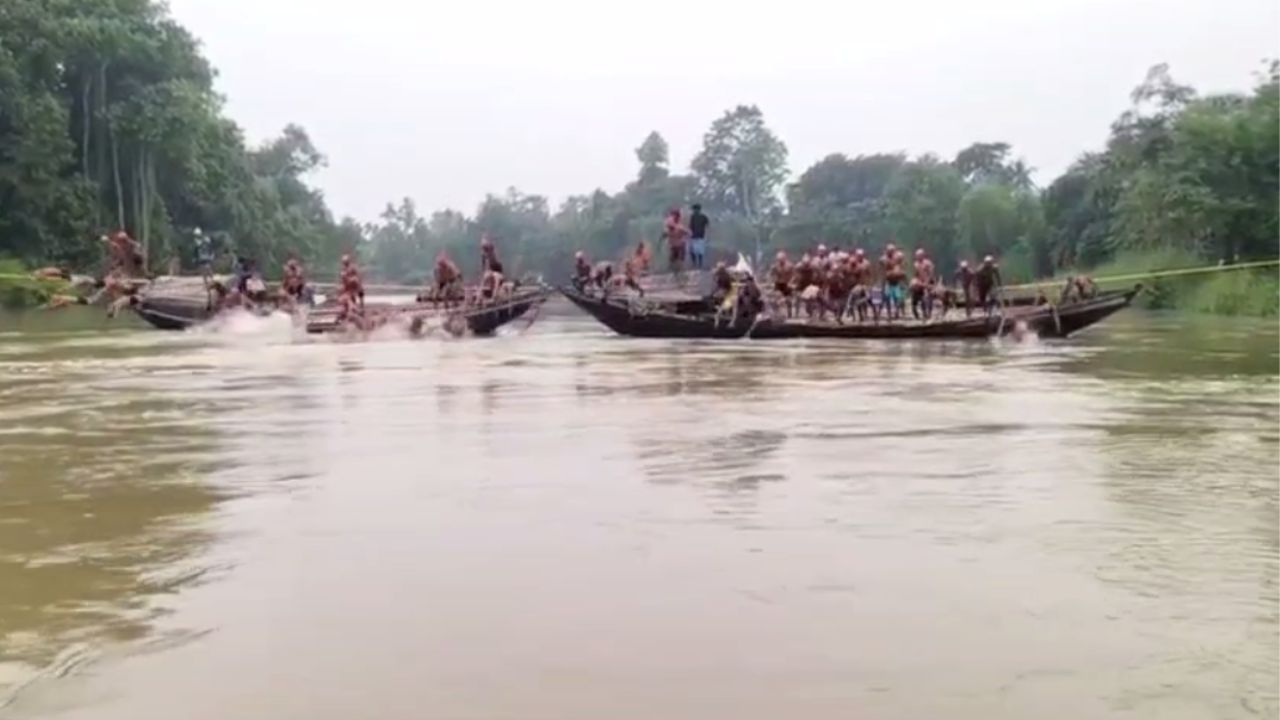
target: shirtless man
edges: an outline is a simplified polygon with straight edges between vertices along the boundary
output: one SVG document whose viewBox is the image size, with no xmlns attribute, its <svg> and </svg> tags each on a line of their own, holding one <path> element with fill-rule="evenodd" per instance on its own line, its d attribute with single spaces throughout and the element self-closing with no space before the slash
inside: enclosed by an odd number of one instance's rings
<svg viewBox="0 0 1280 720">
<path fill-rule="evenodd" d="M 1079 275 L 1068 278 L 1061 292 L 1060 303 L 1090 299 L 1097 295 L 1098 288 L 1092 278 L 1086 275 Z"/>
<path fill-rule="evenodd" d="M 880 265 L 884 281 L 883 288 L 884 303 L 887 307 L 889 320 L 901 316 L 904 309 L 906 275 L 903 266 L 904 259 L 902 254 L 893 243 L 889 243 L 880 259 Z"/>
<path fill-rule="evenodd" d="M 364 307 L 364 290 L 359 271 L 350 255 L 342 255 L 338 277 L 339 292 L 337 298 L 340 320 L 349 320 L 359 325 Z"/>
<path fill-rule="evenodd" d="M 145 263 L 140 243 L 130 237 L 126 231 L 121 229 L 116 231 L 109 236 L 104 235 L 99 239 L 107 246 L 109 258 L 109 272 L 118 272 L 130 277 L 138 276 L 143 274 Z"/>
<path fill-rule="evenodd" d="M 503 277 L 502 273 L 494 269 L 489 269 L 482 274 L 479 289 L 481 301 L 494 301 L 498 296 L 503 284 Z"/>
<path fill-rule="evenodd" d="M 601 292 L 607 295 L 608 290 L 612 282 L 614 273 L 613 268 L 613 264 L 607 261 L 601 261 L 596 264 L 592 270 L 590 278 L 592 284 L 596 286 Z"/>
<path fill-rule="evenodd" d="M 664 221 L 664 236 L 669 248 L 669 267 L 672 272 L 678 273 L 683 269 L 683 265 L 686 255 L 686 241 L 690 231 L 681 224 L 681 214 L 679 209 L 673 208 L 668 213 Z"/>
<path fill-rule="evenodd" d="M 307 289 L 305 275 L 301 264 L 291 256 L 286 262 L 283 268 L 283 274 L 281 284 L 281 299 L 286 305 L 295 307 L 300 304 L 306 302 Z"/>
<path fill-rule="evenodd" d="M 481 251 L 480 267 L 481 275 L 492 270 L 502 273 L 504 269 L 501 262 L 498 258 L 495 246 L 488 233 L 482 233 L 480 245 Z"/>
<path fill-rule="evenodd" d="M 779 250 L 776 256 L 775 261 L 770 270 L 770 277 L 775 291 L 779 296 L 785 308 L 787 317 L 793 317 L 793 283 L 795 272 L 795 268 L 790 262 L 785 251 Z"/>
<path fill-rule="evenodd" d="M 912 314 L 915 319 L 921 319 L 922 312 L 925 320 L 930 319 L 932 312 L 933 288 L 936 279 L 932 260 L 928 258 L 926 251 L 922 248 L 916 250 L 913 265 L 913 277 L 911 283 L 911 296 Z"/>
<path fill-rule="evenodd" d="M 640 240 L 633 254 L 624 261 L 624 285 L 634 290 L 643 298 L 645 292 L 639 283 L 639 279 L 647 270 L 649 263 L 649 256 L 646 244 Z"/>
<path fill-rule="evenodd" d="M 842 324 L 845 311 L 849 301 L 852 284 L 847 266 L 843 263 L 837 261 L 832 254 L 825 276 L 825 299 L 827 307 L 831 309 L 837 322 Z"/>
<path fill-rule="evenodd" d="M 584 292 L 591 282 L 592 276 L 592 268 L 583 251 L 577 251 L 575 254 L 575 259 L 572 279 L 572 283 L 579 292 Z"/>
<path fill-rule="evenodd" d="M 737 314 L 741 317 L 753 319 L 765 310 L 765 302 L 761 291 L 753 276 L 747 274 L 739 284 L 737 307 Z"/>
<path fill-rule="evenodd" d="M 856 248 L 848 260 L 850 288 L 849 305 L 851 312 L 859 322 L 865 321 L 867 308 L 870 304 L 870 291 L 872 283 L 872 266 L 862 249 Z"/>
<path fill-rule="evenodd" d="M 721 261 L 715 265 L 713 272 L 713 290 L 712 297 L 714 302 L 718 306 L 726 300 L 732 292 L 733 288 L 733 278 L 725 262 Z"/>
<path fill-rule="evenodd" d="M 437 303 L 443 303 L 447 309 L 452 303 L 463 300 L 462 276 L 460 269 L 449 257 L 445 250 L 441 249 L 437 255 L 433 269 L 433 286 L 429 295 L 429 299 Z"/>
<path fill-rule="evenodd" d="M 825 244 L 820 243 L 816 248 L 814 256 L 814 261 L 819 270 L 826 270 L 829 263 L 830 256 L 830 252 L 828 248 Z"/>
<path fill-rule="evenodd" d="M 638 242 L 632 257 L 636 271 L 639 276 L 643 276 L 648 274 L 651 266 L 651 254 L 647 244 L 642 238 Z"/>
<path fill-rule="evenodd" d="M 996 304 L 995 291 L 1003 285 L 998 266 L 991 255 L 986 255 L 982 264 L 974 275 L 974 284 L 979 304 L 987 315 L 991 315 L 991 310 Z"/>
<path fill-rule="evenodd" d="M 813 258 L 806 252 L 795 267 L 795 290 L 807 316 L 812 317 L 820 300 L 821 292 L 819 270 Z"/>
</svg>

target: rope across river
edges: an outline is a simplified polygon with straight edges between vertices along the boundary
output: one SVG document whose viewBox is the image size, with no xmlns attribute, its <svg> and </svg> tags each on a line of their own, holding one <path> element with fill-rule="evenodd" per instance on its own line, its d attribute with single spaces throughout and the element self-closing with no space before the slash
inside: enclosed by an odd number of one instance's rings
<svg viewBox="0 0 1280 720">
<path fill-rule="evenodd" d="M 1210 273 L 1217 272 L 1252 269 L 1280 266 L 1280 258 L 1262 261 L 1254 261 L 1245 263 L 1217 265 L 1143 272 L 1093 278 L 1094 282 L 1099 284 L 1123 282 Z M 1003 286 L 1007 290 L 1018 290 L 1035 289 L 1055 286 L 1065 281 L 1063 277 L 1029 283 Z"/>
</svg>

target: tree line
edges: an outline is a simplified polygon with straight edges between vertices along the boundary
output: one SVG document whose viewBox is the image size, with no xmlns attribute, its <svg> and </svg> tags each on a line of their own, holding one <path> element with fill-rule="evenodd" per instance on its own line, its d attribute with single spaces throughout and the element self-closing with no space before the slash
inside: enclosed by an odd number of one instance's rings
<svg viewBox="0 0 1280 720">
<path fill-rule="evenodd" d="M 1132 94 L 1132 106 L 1114 122 L 1104 148 L 1082 155 L 1063 175 L 1041 188 L 1007 142 L 976 142 L 950 158 L 894 152 L 824 157 L 789 182 L 788 152 L 755 105 L 733 107 L 712 123 L 686 173 L 673 172 L 666 141 L 654 131 L 636 147 L 637 173 L 623 189 L 570 196 L 553 209 L 546 197 L 513 189 L 487 196 L 471 215 L 450 208 L 424 214 L 408 199 L 390 205 L 372 222 L 337 221 L 305 176 L 326 161 L 301 127 L 290 125 L 276 138 L 254 147 L 224 114 L 212 71 L 193 37 L 152 0 L 8 0 L 0 10 L 0 253 L 31 263 L 89 264 L 98 260 L 97 234 L 122 226 L 143 242 L 152 268 L 175 256 L 189 263 L 191 231 L 197 227 L 271 270 L 293 253 L 324 274 L 343 252 L 358 252 L 372 278 L 413 283 L 425 278 L 439 249 L 471 262 L 482 232 L 494 239 L 509 269 L 560 280 L 579 249 L 598 259 L 616 259 L 638 240 L 656 241 L 665 210 L 699 201 L 712 217 L 712 252 L 755 254 L 777 248 L 799 250 L 817 243 L 877 248 L 888 242 L 928 249 L 945 269 L 962 258 L 999 255 L 1007 277 L 1031 279 L 1067 268 L 1098 266 L 1124 253 L 1166 251 L 1211 262 L 1275 257 L 1277 250 L 1277 198 L 1280 193 L 1280 67 L 1270 62 L 1249 93 L 1204 95 L 1173 80 L 1166 66 L 1156 65 Z"/>
</svg>

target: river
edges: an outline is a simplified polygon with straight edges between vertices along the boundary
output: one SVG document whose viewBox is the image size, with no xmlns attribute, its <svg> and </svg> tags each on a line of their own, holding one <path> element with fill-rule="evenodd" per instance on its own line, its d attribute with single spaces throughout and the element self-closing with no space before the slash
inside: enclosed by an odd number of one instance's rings
<svg viewBox="0 0 1280 720">
<path fill-rule="evenodd" d="M 671 342 L 615 338 L 580 316 L 547 317 L 524 335 L 465 341 L 306 342 L 277 320 L 239 322 L 218 332 L 166 333 L 71 313 L 0 317 L 0 717 L 126 720 L 426 718 L 599 719 L 1232 718 L 1275 717 L 1277 702 L 1280 395 L 1276 323 L 1125 312 L 1070 342 L 855 343 Z"/>
</svg>

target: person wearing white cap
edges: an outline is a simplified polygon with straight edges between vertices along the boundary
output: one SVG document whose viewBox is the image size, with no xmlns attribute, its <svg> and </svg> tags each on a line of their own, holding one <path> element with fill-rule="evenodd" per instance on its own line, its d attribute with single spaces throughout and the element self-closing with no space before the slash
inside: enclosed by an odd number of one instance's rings
<svg viewBox="0 0 1280 720">
<path fill-rule="evenodd" d="M 979 304 L 987 315 L 991 314 L 992 307 L 995 303 L 995 292 L 1003 285 L 998 266 L 992 255 L 986 255 L 981 265 L 975 274 L 975 288 L 977 292 Z"/>
</svg>

